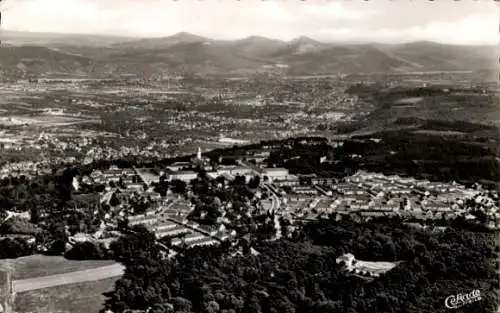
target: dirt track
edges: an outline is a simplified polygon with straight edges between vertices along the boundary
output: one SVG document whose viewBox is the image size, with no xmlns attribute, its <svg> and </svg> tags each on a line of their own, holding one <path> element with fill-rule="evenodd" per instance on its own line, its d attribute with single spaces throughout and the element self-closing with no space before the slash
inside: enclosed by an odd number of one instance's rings
<svg viewBox="0 0 500 313">
<path fill-rule="evenodd" d="M 120 276 L 123 274 L 124 268 L 122 264 L 114 264 L 112 265 L 104 266 L 92 269 L 71 272 L 69 273 L 37 277 L 18 280 L 14 280 L 12 283 L 13 291 L 17 293 L 39 289 L 52 287 L 69 284 L 91 281 Z"/>
</svg>

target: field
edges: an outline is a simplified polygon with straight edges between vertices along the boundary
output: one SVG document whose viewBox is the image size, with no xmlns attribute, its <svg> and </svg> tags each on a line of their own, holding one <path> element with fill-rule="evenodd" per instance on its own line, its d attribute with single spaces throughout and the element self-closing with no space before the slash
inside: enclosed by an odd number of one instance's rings
<svg viewBox="0 0 500 313">
<path fill-rule="evenodd" d="M 392 269 L 397 266 L 397 263 L 391 262 L 378 262 L 364 261 L 360 261 L 358 260 L 354 268 L 360 271 L 366 271 L 379 274 L 382 274 Z"/>
<path fill-rule="evenodd" d="M 17 280 L 42 276 L 60 274 L 95 268 L 108 265 L 115 264 L 116 262 L 107 260 L 101 261 L 90 260 L 88 261 L 76 261 L 68 260 L 58 256 L 52 256 L 35 255 L 14 259 L 10 259 L 2 260 L 2 264 L 12 269 L 13 271 L 13 279 Z"/>
<path fill-rule="evenodd" d="M 100 120 L 88 120 L 84 119 L 65 116 L 39 116 L 35 117 L 19 116 L 9 116 L 0 118 L 0 124 L 5 126 L 24 125 L 32 125 L 42 127 L 70 126 L 71 125 L 85 123 L 98 123 Z"/>
<path fill-rule="evenodd" d="M 43 289 L 16 294 L 15 303 L 15 308 L 16 312 L 49 312 L 53 313 L 57 312 L 80 313 L 96 313 L 101 309 L 105 298 L 102 293 L 111 291 L 117 278 L 109 278 L 101 280 L 61 286 Z"/>
<path fill-rule="evenodd" d="M 103 293 L 112 290 L 117 277 L 98 280 L 80 283 L 76 283 L 18 293 L 16 294 L 15 303 L 15 312 L 58 312 L 83 313 L 98 312 L 101 307 L 104 300 Z M 17 280 L 50 275 L 54 275 L 92 269 L 117 263 L 113 261 L 71 261 L 58 256 L 52 256 L 35 255 L 26 257 L 2 260 L 3 265 L 13 270 L 13 279 Z"/>
</svg>

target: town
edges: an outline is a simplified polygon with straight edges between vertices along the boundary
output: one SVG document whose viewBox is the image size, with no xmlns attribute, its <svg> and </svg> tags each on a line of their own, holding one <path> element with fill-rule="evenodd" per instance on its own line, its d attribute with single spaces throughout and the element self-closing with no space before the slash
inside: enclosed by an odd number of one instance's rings
<svg viewBox="0 0 500 313">
<path fill-rule="evenodd" d="M 409 313 L 461 311 L 500 313 L 500 198 L 499 117 L 498 52 L 498 9 L 492 1 L 413 1 L 409 7 L 402 3 L 286 1 L 152 1 L 112 0 L 84 1 L 0 0 L 0 313 L 374 313 Z"/>
<path fill-rule="evenodd" d="M 232 165 L 225 165 L 210 159 L 199 148 L 189 162 L 175 162 L 159 170 L 155 168 L 120 168 L 114 165 L 102 170 L 93 170 L 87 175 L 76 175 L 71 179 L 72 197 L 69 207 L 73 214 L 77 212 L 93 219 L 92 224 L 99 226 L 82 233 L 82 228 L 66 226 L 67 245 L 63 252 L 71 249 L 72 245 L 87 242 L 108 247 L 113 240 L 121 236 L 118 225 L 125 223 L 130 226 L 142 225 L 154 233 L 159 241 L 165 243 L 175 251 L 175 247 L 192 247 L 200 245 L 215 245 L 225 241 L 234 241 L 249 232 L 246 226 L 254 224 L 256 216 L 267 216 L 252 233 L 264 233 L 262 226 L 270 229 L 269 238 L 279 239 L 283 235 L 290 236 L 299 225 L 307 221 L 332 217 L 338 220 L 348 217 L 362 222 L 379 217 L 399 217 L 404 222 L 417 227 L 433 227 L 444 229 L 450 221 L 461 219 L 483 225 L 491 229 L 497 229 L 496 221 L 500 218 L 498 193 L 476 186 L 469 188 L 455 182 L 448 183 L 369 172 L 361 170 L 345 178 L 292 174 L 287 168 L 268 168 L 264 162 L 270 151 L 253 151 L 251 155 L 231 158 Z M 23 219 L 27 222 L 35 220 L 31 212 L 21 213 L 13 211 L 6 211 L 4 224 L 9 220 Z M 43 209 L 36 218 L 42 226 L 55 213 Z M 35 243 L 35 233 L 31 237 L 24 234 L 20 237 L 27 242 Z M 15 234 L 4 234 L 8 239 L 16 238 Z M 49 249 L 38 244 L 42 251 Z"/>
</svg>

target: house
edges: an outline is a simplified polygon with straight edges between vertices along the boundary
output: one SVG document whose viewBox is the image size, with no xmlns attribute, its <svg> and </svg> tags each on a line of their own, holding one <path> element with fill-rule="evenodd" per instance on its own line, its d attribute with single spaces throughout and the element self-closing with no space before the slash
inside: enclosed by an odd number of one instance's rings
<svg viewBox="0 0 500 313">
<path fill-rule="evenodd" d="M 213 242 L 217 242 L 217 241 L 203 234 L 196 232 L 188 232 L 186 235 L 181 238 L 176 238 L 172 240 L 172 245 L 179 245 L 184 243 L 189 245 L 190 247 L 194 244 L 201 245 L 206 244 L 210 244 Z"/>
<path fill-rule="evenodd" d="M 282 180 L 286 179 L 289 175 L 289 173 L 288 169 L 284 168 L 264 168 L 259 171 L 260 176 L 265 176 L 269 178 L 271 180 Z"/>
<path fill-rule="evenodd" d="M 331 177 L 314 177 L 311 179 L 313 184 L 322 185 L 330 185 L 335 183 L 336 181 L 336 179 Z"/>
<path fill-rule="evenodd" d="M 137 168 L 135 169 L 137 174 L 145 184 L 149 186 L 153 183 L 158 183 L 160 179 L 160 177 L 153 169 L 141 168 Z"/>
<path fill-rule="evenodd" d="M 144 189 L 144 185 L 141 183 L 129 183 L 131 184 L 127 184 L 126 187 L 128 190 L 135 191 L 143 191 Z"/>
<path fill-rule="evenodd" d="M 217 169 L 217 175 L 229 174 L 233 176 L 240 175 L 251 175 L 255 173 L 253 169 L 248 167 L 240 166 L 222 166 Z"/>
<path fill-rule="evenodd" d="M 375 211 L 369 211 L 365 212 L 360 212 L 360 215 L 363 217 L 381 217 L 386 215 L 385 212 Z"/>
<path fill-rule="evenodd" d="M 155 236 L 158 238 L 161 238 L 167 236 L 171 237 L 176 236 L 183 234 L 192 232 L 189 229 L 182 225 L 177 225 L 174 227 L 170 227 L 170 228 L 158 231 L 155 232 Z"/>
<path fill-rule="evenodd" d="M 134 226 L 132 225 L 145 224 L 153 224 L 157 222 L 159 217 L 152 215 L 141 214 L 141 215 L 130 216 L 128 217 L 129 225 Z"/>
<path fill-rule="evenodd" d="M 354 255 L 350 253 L 348 253 L 341 256 L 336 259 L 336 264 L 340 264 L 342 263 L 349 269 L 353 268 L 353 266 L 356 260 L 355 259 Z"/>
<path fill-rule="evenodd" d="M 99 194 L 95 193 L 91 193 L 87 194 L 74 194 L 71 199 L 72 200 L 68 201 L 68 205 L 77 209 L 82 209 L 95 208 L 100 206 L 100 198 Z"/>
<path fill-rule="evenodd" d="M 318 193 L 318 191 L 308 186 L 296 186 L 294 187 L 293 187 L 292 191 L 297 194 L 310 195 L 317 195 Z"/>
<path fill-rule="evenodd" d="M 155 200 L 159 200 L 161 199 L 161 195 L 157 192 L 151 191 L 138 191 L 139 196 L 143 197 L 147 199 Z"/>
<path fill-rule="evenodd" d="M 160 225 L 153 228 L 152 230 L 155 232 L 162 232 L 166 231 L 171 230 L 177 227 L 177 224 L 176 224 L 172 222 L 165 222 Z"/>
<path fill-rule="evenodd" d="M 188 243 L 189 247 L 199 246 L 214 245 L 219 243 L 218 241 L 212 238 L 208 237 L 204 237 L 199 239 L 193 240 Z"/>
<path fill-rule="evenodd" d="M 167 170 L 168 169 L 175 172 L 179 171 L 184 168 L 187 168 L 191 166 L 191 163 L 189 162 L 177 162 L 172 164 L 168 166 L 167 165 Z"/>
<path fill-rule="evenodd" d="M 280 187 L 288 186 L 291 187 L 300 185 L 300 182 L 297 176 L 293 175 L 291 175 L 287 178 L 282 180 L 277 180 L 273 183 Z"/>
</svg>

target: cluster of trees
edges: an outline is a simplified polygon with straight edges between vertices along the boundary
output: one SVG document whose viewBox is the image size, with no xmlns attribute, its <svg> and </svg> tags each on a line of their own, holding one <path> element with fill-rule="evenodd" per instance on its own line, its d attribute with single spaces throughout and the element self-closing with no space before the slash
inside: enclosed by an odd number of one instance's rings
<svg viewBox="0 0 500 313">
<path fill-rule="evenodd" d="M 412 176 L 426 176 L 436 180 L 445 181 L 462 181 L 470 183 L 482 180 L 491 180 L 495 181 L 500 173 L 500 167 L 495 158 L 496 152 L 496 146 L 493 150 L 476 142 L 471 142 L 456 140 L 451 140 L 438 136 L 399 131 L 397 132 L 384 132 L 375 136 L 381 138 L 382 142 L 374 143 L 368 138 L 362 138 L 346 141 L 338 152 L 344 155 L 350 155 L 355 154 L 363 156 L 361 166 L 369 170 L 380 172 L 402 172 Z M 420 149 L 423 145 L 427 149 Z M 391 154 L 391 151 L 397 152 Z"/>
<path fill-rule="evenodd" d="M 64 255 L 67 251 L 69 240 L 69 236 L 78 232 L 89 233 L 97 231 L 99 227 L 99 220 L 81 212 L 68 212 L 64 213 L 56 213 L 52 214 L 51 218 L 39 224 L 32 223 L 25 219 L 14 217 L 4 222 L 0 227 L 0 235 L 7 235 L 11 237 L 2 244 L 7 248 L 3 249 L 0 258 L 14 258 L 19 256 L 30 255 L 36 253 L 43 252 L 50 255 Z M 104 253 L 101 257 L 95 257 L 93 252 L 85 247 L 84 251 L 91 251 L 83 253 L 77 252 L 80 256 L 70 258 L 83 259 L 107 258 Z M 79 251 L 82 247 L 78 244 L 75 251 Z M 15 249 L 10 249 L 11 246 L 15 246 Z M 32 243 L 30 239 L 36 240 Z"/>
<path fill-rule="evenodd" d="M 136 257 L 136 254 L 141 254 L 142 249 L 152 249 L 148 252 L 147 256 L 161 257 L 161 253 L 156 244 L 154 235 L 147 230 L 144 226 L 140 225 L 130 227 L 126 226 L 121 228 L 122 230 L 127 236 L 120 237 L 112 241 L 107 245 L 103 243 L 84 241 L 86 242 L 78 242 L 71 245 L 71 249 L 67 250 L 64 254 L 66 258 L 74 260 L 103 260 L 110 259 L 127 264 Z M 140 246 L 146 243 L 146 246 Z"/>
<path fill-rule="evenodd" d="M 37 225 L 32 223 L 26 219 L 15 216 L 3 222 L 0 226 L 0 234 L 10 234 L 31 235 L 35 235 L 41 231 L 41 230 Z"/>
<path fill-rule="evenodd" d="M 281 142 L 273 151 L 267 161 L 269 166 L 285 167 L 293 173 L 304 174 L 315 174 L 341 177 L 351 174 L 360 169 L 389 174 L 399 174 L 430 179 L 440 181 L 457 181 L 468 184 L 481 181 L 485 184 L 494 186 L 500 171 L 499 162 L 495 159 L 497 146 L 487 142 L 480 144 L 470 139 L 459 140 L 436 135 L 406 131 L 389 132 L 389 131 L 364 137 L 360 137 L 345 141 L 341 147 L 333 148 L 326 143 L 312 143 L 297 141 L 291 143 Z M 455 131 L 455 124 L 450 125 L 433 121 L 429 121 L 423 126 L 438 130 L 448 130 Z M 466 131 L 470 128 L 481 129 L 481 125 L 457 124 Z M 335 162 L 320 163 L 320 158 L 327 155 L 332 161 L 334 157 Z M 497 142 L 497 135 L 486 137 Z M 371 141 L 374 136 L 383 140 L 379 142 Z M 491 132 L 490 128 L 481 132 Z M 420 149 L 423 145 L 427 149 Z M 355 154 L 358 158 L 352 158 Z"/>
<path fill-rule="evenodd" d="M 271 152 L 271 153 L 267 161 L 269 167 L 285 167 L 293 173 L 304 174 L 308 174 L 317 173 L 328 169 L 323 166 L 320 161 L 321 157 L 327 156 L 332 157 L 334 156 L 334 149 L 326 142 L 311 144 L 307 142 L 297 141 L 287 145 L 283 145 Z"/>
<path fill-rule="evenodd" d="M 83 242 L 79 242 L 72 245 L 71 249 L 65 252 L 64 256 L 68 259 L 73 260 L 96 260 L 113 259 L 113 253 L 106 247 L 102 244 L 98 244 L 88 241 Z"/>
<path fill-rule="evenodd" d="M 406 217 L 404 222 L 412 222 L 432 227 L 448 227 L 476 232 L 489 232 L 491 231 L 486 223 L 489 221 L 489 217 L 482 211 L 472 211 L 468 213 L 476 217 L 476 219 L 467 219 L 464 215 L 460 215 L 452 219 L 444 217 L 438 219 L 430 218 L 423 220 L 419 218 L 411 217 Z"/>
<path fill-rule="evenodd" d="M 236 175 L 233 181 L 227 181 L 224 177 L 220 176 L 215 179 L 210 179 L 203 170 L 196 179 L 192 180 L 190 186 L 193 194 L 192 201 L 196 206 L 189 218 L 208 225 L 215 225 L 217 220 L 224 213 L 229 218 L 244 213 L 246 208 L 248 207 L 247 202 L 253 198 L 255 190 L 260 183 L 260 179 L 257 177 L 252 178 L 247 184 L 244 176 Z M 229 202 L 231 210 L 226 210 Z"/>
<path fill-rule="evenodd" d="M 437 234 L 413 229 L 385 220 L 376 221 L 369 224 L 359 224 L 348 220 L 342 221 L 324 220 L 308 224 L 294 240 L 262 241 L 253 243 L 253 248 L 260 253 L 230 257 L 232 248 L 228 246 L 206 247 L 184 250 L 175 260 L 160 260 L 161 251 L 154 244 L 154 239 L 146 232 L 126 238 L 123 242 L 121 260 L 126 266 L 125 275 L 117 282 L 113 291 L 107 294 L 105 309 L 110 309 L 114 312 L 122 312 L 127 309 L 148 310 L 152 312 L 223 312 L 227 313 L 266 312 L 290 313 L 301 312 L 445 312 L 444 299 L 449 295 L 480 288 L 483 297 L 482 301 L 469 304 L 461 309 L 466 312 L 492 312 L 496 307 L 498 282 L 492 260 L 494 241 L 492 234 L 454 230 Z M 338 256 L 348 252 L 354 253 L 357 258 L 364 260 L 399 261 L 397 267 L 379 278 L 369 279 L 347 274 L 335 261 Z"/>
<path fill-rule="evenodd" d="M 31 255 L 36 252 L 36 245 L 27 241 L 26 239 L 21 237 L 19 238 L 13 237 L 15 238 L 6 238 L 0 239 L 0 259 L 10 258 L 14 258 Z"/>
<path fill-rule="evenodd" d="M 58 189 L 63 183 L 51 175 L 47 175 L 29 179 L 24 176 L 16 177 L 8 177 L 0 180 L 0 210 L 6 210 L 27 211 L 32 208 L 37 207 L 51 207 L 61 206 L 62 201 L 58 198 L 62 191 Z"/>
<path fill-rule="evenodd" d="M 259 202 L 255 197 L 256 188 L 260 185 L 260 179 L 258 176 L 252 177 L 247 183 L 244 176 L 236 175 L 232 181 L 227 181 L 224 177 L 220 176 L 215 179 L 209 179 L 202 171 L 198 178 L 191 181 L 191 190 L 193 195 L 191 199 L 195 207 L 188 217 L 189 219 L 197 221 L 198 223 L 213 226 L 219 226 L 224 224 L 225 228 L 230 231 L 235 230 L 239 237 L 250 235 L 254 238 L 265 240 L 273 238 L 276 234 L 276 230 L 274 224 L 274 215 L 268 213 L 264 210 L 259 208 Z M 223 216 L 224 220 L 218 219 Z"/>
</svg>

